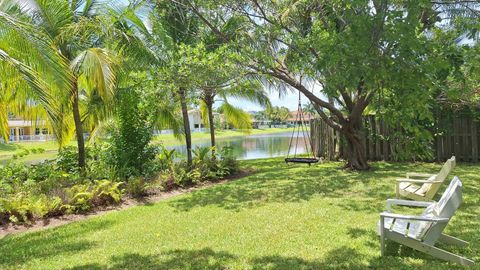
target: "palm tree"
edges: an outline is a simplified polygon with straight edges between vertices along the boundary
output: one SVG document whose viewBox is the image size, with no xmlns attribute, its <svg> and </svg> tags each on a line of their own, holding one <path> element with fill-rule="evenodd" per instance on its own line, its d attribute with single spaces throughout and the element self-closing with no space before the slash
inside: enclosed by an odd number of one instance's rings
<svg viewBox="0 0 480 270">
<path fill-rule="evenodd" d="M 283 107 L 273 106 L 275 107 L 267 108 L 266 113 L 267 118 L 271 121 L 273 122 L 274 126 L 279 123 L 286 121 L 290 116 L 290 112 L 288 108 L 284 107 Z"/>
<path fill-rule="evenodd" d="M 38 71 L 34 79 L 43 81 L 51 87 L 42 87 L 45 93 L 49 95 L 46 99 L 54 99 L 41 101 L 44 105 L 50 103 L 56 104 L 55 110 L 48 106 L 44 106 L 46 113 L 57 117 L 49 117 L 57 128 L 53 129 L 61 147 L 70 137 L 72 128 L 69 123 L 72 119 L 66 114 L 70 112 L 73 119 L 74 127 L 77 139 L 78 151 L 78 165 L 82 170 L 85 166 L 85 144 L 83 134 L 83 122 L 88 116 L 80 111 L 82 101 L 95 94 L 104 104 L 112 103 L 116 84 L 115 67 L 117 63 L 116 56 L 110 51 L 102 47 L 102 38 L 97 31 L 103 32 L 102 22 L 97 16 L 102 5 L 101 1 L 89 0 L 70 1 L 64 0 L 32 0 L 21 6 L 12 0 L 5 0 L 0 15 L 4 21 L 11 21 L 3 32 L 4 37 L 10 42 L 10 46 L 5 48 L 6 54 L 24 49 L 21 44 L 16 44 L 15 40 L 18 34 L 23 27 L 34 28 L 39 42 L 31 43 L 28 52 L 41 50 L 35 47 L 42 43 L 46 44 L 60 55 L 48 60 L 58 67 L 53 74 L 39 76 Z M 41 57 L 33 58 L 25 56 L 19 61 L 25 61 L 26 65 L 36 67 Z M 61 74 L 68 80 L 59 85 L 56 78 L 56 74 Z M 11 16 L 12 10 L 16 10 L 19 16 Z M 33 90 L 39 87 L 29 87 Z M 28 82 L 29 78 L 23 78 Z"/>
<path fill-rule="evenodd" d="M 313 104 L 311 103 L 307 103 L 309 104 L 304 105 L 302 109 L 303 109 L 304 112 L 313 116 L 316 116 L 318 114 Z"/>
<path fill-rule="evenodd" d="M 238 129 L 242 129 L 247 130 L 252 128 L 250 114 L 241 109 L 234 106 L 227 100 L 230 98 L 235 98 L 250 101 L 263 106 L 270 106 L 270 102 L 261 84 L 254 81 L 250 81 L 241 79 L 245 81 L 238 82 L 232 79 L 230 83 L 225 83 L 220 86 L 217 83 L 216 86 L 203 87 L 200 96 L 201 100 L 200 107 L 202 114 L 202 118 L 205 126 L 209 127 L 210 132 L 211 146 L 213 147 L 216 145 L 215 140 L 215 131 L 213 110 L 213 106 L 215 102 L 219 101 L 223 104 L 218 108 L 223 114 L 227 123 Z M 212 151 L 212 155 L 214 155 L 214 151 Z"/>
<path fill-rule="evenodd" d="M 158 69 L 151 72 L 152 75 L 162 76 L 157 79 L 163 82 L 165 87 L 171 89 L 172 96 L 167 99 L 173 99 L 180 105 L 181 117 L 183 124 L 183 131 L 187 148 L 187 161 L 190 166 L 192 163 L 192 143 L 190 125 L 188 115 L 188 105 L 191 94 L 191 84 L 187 74 L 183 74 L 184 69 L 180 66 L 182 62 L 182 48 L 186 45 L 195 43 L 196 37 L 196 29 L 198 24 L 194 15 L 189 13 L 185 7 L 184 0 L 174 1 L 160 0 L 151 5 L 140 2 L 135 2 L 130 4 L 130 8 L 123 12 L 117 12 L 119 19 L 116 23 L 121 25 L 125 29 L 129 29 L 131 34 L 124 35 L 125 42 L 129 44 L 129 53 L 148 62 L 152 69 Z M 142 8 L 146 9 L 149 16 L 143 16 L 149 18 L 150 27 L 146 26 L 139 13 L 134 11 Z M 170 116 L 168 117 L 170 125 L 176 125 L 175 119 Z"/>
<path fill-rule="evenodd" d="M 43 33 L 37 32 L 34 26 L 28 22 L 20 7 L 14 1 L 0 1 L 0 132 L 3 139 L 7 142 L 9 133 L 8 118 L 10 113 L 32 119 L 44 117 L 48 119 L 54 132 L 61 141 L 63 132 L 58 105 L 49 90 L 53 87 L 63 87 L 69 85 L 69 74 L 64 72 L 69 68 L 63 61 L 59 53 L 51 47 L 51 39 Z"/>
<path fill-rule="evenodd" d="M 190 16 L 186 12 L 184 6 L 178 1 L 173 2 L 160 0 L 151 5 L 148 1 L 131 1 L 126 9 L 114 7 L 108 11 L 112 16 L 111 20 L 115 28 L 119 29 L 121 34 L 116 36 L 118 45 L 131 59 L 130 64 L 147 72 L 149 76 L 161 83 L 160 87 L 170 90 L 172 96 L 158 96 L 162 99 L 155 113 L 157 128 L 167 127 L 172 128 L 177 138 L 184 137 L 186 143 L 188 164 L 192 164 L 192 145 L 190 125 L 188 115 L 188 105 L 191 93 L 189 81 L 180 70 L 179 63 L 182 56 L 181 52 L 183 44 L 194 43 L 195 24 Z M 175 105 L 180 105 L 180 113 L 178 116 Z M 168 106 L 164 106 L 166 101 L 173 101 Z M 181 131 L 184 136 L 179 136 Z"/>
<path fill-rule="evenodd" d="M 178 99 L 180 103 L 184 128 L 185 141 L 187 150 L 187 162 L 189 166 L 192 164 L 192 143 L 190 125 L 188 114 L 188 95 L 189 87 L 188 76 L 181 76 L 185 74 L 179 73 L 176 67 L 182 56 L 182 46 L 187 45 L 194 44 L 197 38 L 198 24 L 198 18 L 187 9 L 186 0 L 173 1 L 165 0 L 159 0 L 156 9 L 158 12 L 156 14 L 165 32 L 166 36 L 169 40 L 170 48 L 170 60 L 173 61 L 173 65 L 169 65 L 169 68 L 164 69 L 170 76 L 176 87 L 175 95 Z"/>
</svg>

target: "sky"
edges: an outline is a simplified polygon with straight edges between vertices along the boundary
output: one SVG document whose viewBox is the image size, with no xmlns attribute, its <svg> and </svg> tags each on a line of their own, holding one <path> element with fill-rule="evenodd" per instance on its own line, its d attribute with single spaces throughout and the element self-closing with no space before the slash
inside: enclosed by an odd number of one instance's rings
<svg viewBox="0 0 480 270">
<path fill-rule="evenodd" d="M 268 95 L 273 106 L 283 106 L 288 108 L 291 110 L 296 110 L 298 106 L 298 92 L 294 93 L 294 92 L 288 94 L 282 97 L 279 97 L 278 93 L 273 92 Z M 241 108 L 246 111 L 262 111 L 263 109 L 262 107 L 248 101 L 235 99 L 236 100 L 229 100 L 229 102 L 236 106 Z M 302 104 L 308 103 L 307 102 L 306 98 L 304 98 Z"/>
<path fill-rule="evenodd" d="M 273 106 L 281 106 L 286 107 L 292 111 L 297 110 L 298 106 L 298 90 L 291 90 L 286 94 L 280 97 L 277 91 L 273 90 L 266 90 Z M 229 99 L 229 103 L 241 108 L 246 111 L 260 111 L 264 110 L 262 107 L 247 101 L 243 100 L 239 100 Z M 320 98 L 325 99 L 325 96 L 321 92 L 321 87 L 316 84 L 313 88 L 313 93 Z M 308 99 L 302 94 L 301 97 L 301 104 L 305 105 L 310 103 Z"/>
</svg>

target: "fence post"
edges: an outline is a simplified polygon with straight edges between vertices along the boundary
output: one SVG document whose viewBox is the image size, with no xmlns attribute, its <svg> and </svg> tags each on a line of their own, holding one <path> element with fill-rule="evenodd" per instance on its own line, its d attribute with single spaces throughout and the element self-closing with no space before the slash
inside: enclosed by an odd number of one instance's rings
<svg viewBox="0 0 480 270">
<path fill-rule="evenodd" d="M 478 142 L 479 138 L 477 130 L 477 125 L 478 123 L 473 119 L 471 119 L 471 133 L 472 155 L 472 160 L 473 162 L 477 162 L 478 160 Z"/>
</svg>

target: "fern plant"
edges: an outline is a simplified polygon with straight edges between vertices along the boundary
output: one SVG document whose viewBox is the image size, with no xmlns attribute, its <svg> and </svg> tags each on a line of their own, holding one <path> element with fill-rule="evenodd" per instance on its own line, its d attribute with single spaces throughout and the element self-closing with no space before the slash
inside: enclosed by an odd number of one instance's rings
<svg viewBox="0 0 480 270">
<path fill-rule="evenodd" d="M 124 190 L 119 187 L 124 183 L 122 182 L 113 182 L 109 180 L 96 180 L 92 191 L 94 204 L 99 205 L 97 204 L 114 203 L 119 203 L 123 195 Z"/>
</svg>

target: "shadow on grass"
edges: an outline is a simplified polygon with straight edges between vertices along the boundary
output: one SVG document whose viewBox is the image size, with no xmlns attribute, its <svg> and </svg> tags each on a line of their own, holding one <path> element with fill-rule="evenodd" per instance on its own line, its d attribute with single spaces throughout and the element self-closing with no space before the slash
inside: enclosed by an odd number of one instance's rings
<svg viewBox="0 0 480 270">
<path fill-rule="evenodd" d="M 298 166 L 285 166 L 280 160 L 261 160 L 247 163 L 251 165 L 260 164 L 255 174 L 243 179 L 201 190 L 166 202 L 178 211 L 188 211 L 194 207 L 211 206 L 220 207 L 227 210 L 236 211 L 273 202 L 296 202 L 309 200 L 315 197 L 342 198 L 330 204 L 347 210 L 371 214 L 384 211 L 385 199 L 394 196 L 394 179 L 409 171 L 415 171 L 417 164 L 405 164 L 375 163 L 373 170 L 366 172 L 347 172 L 339 169 L 340 163 L 324 164 L 310 167 Z M 121 254 L 109 254 L 108 263 L 101 264 L 86 260 L 84 264 L 69 269 L 239 269 L 379 269 L 446 268 L 451 266 L 429 256 L 389 241 L 387 245 L 387 257 L 379 258 L 379 240 L 375 232 L 375 224 L 365 228 L 356 228 L 354 224 L 347 224 L 354 227 L 348 229 L 347 233 L 350 241 L 366 245 L 368 249 L 356 249 L 349 245 L 328 252 L 315 261 L 300 257 L 277 255 L 247 257 L 223 251 L 218 251 L 208 248 L 193 250 L 182 249 L 152 254 L 127 253 Z M 30 260 L 59 256 L 66 258 L 95 247 L 96 243 L 82 240 L 82 236 L 100 231 L 114 225 L 111 221 L 90 220 L 84 223 L 76 223 L 64 228 L 59 228 L 39 233 L 26 234 L 0 239 L 0 269 L 21 265 Z M 479 261 L 480 239 L 480 208 L 478 167 L 463 166 L 454 172 L 464 181 L 464 203 L 447 228 L 447 233 L 469 241 L 472 245 L 465 249 L 449 247 L 445 249 Z M 423 165 L 418 171 L 439 169 L 440 165 Z M 363 255 L 362 250 L 378 253 Z M 328 243 L 318 243 L 319 247 L 323 245 L 328 247 Z M 423 259 L 411 261 L 418 258 Z"/>
<path fill-rule="evenodd" d="M 340 206 L 352 211 L 378 211 L 382 209 L 385 199 L 391 197 L 394 191 L 393 179 L 402 176 L 398 173 L 406 169 L 409 165 L 392 165 L 388 163 L 376 164 L 373 170 L 362 172 L 353 172 L 340 169 L 340 163 L 328 163 L 310 167 L 299 165 L 287 166 L 280 159 L 256 160 L 259 169 L 250 164 L 251 168 L 256 170 L 255 174 L 240 180 L 206 189 L 190 194 L 180 199 L 171 201 L 169 205 L 180 211 L 189 211 L 194 207 L 214 205 L 229 210 L 239 211 L 244 208 L 249 208 L 272 202 L 296 202 L 309 200 L 315 196 L 334 198 L 352 198 Z M 356 200 L 360 196 L 364 199 Z"/>
<path fill-rule="evenodd" d="M 345 246 L 328 252 L 323 260 L 308 260 L 291 256 L 272 255 L 255 257 L 250 259 L 242 258 L 230 253 L 222 251 L 217 252 L 209 248 L 197 250 L 174 250 L 163 253 L 148 255 L 143 255 L 135 253 L 128 253 L 121 255 L 112 256 L 107 265 L 90 263 L 65 269 L 72 270 L 78 270 L 91 269 L 95 270 L 104 269 L 234 269 L 247 267 L 249 269 L 270 269 L 274 270 L 293 269 L 386 269 L 390 266 L 399 269 L 408 269 L 410 265 L 400 260 L 393 257 L 376 257 L 370 260 L 364 255 L 352 248 Z M 240 261 L 243 265 L 234 265 Z M 419 264 L 418 267 L 426 266 L 423 264 Z"/>
<path fill-rule="evenodd" d="M 19 265 L 32 259 L 46 258 L 56 256 L 63 256 L 75 254 L 79 252 L 87 250 L 94 247 L 95 243 L 83 240 L 81 236 L 109 228 L 114 222 L 102 220 L 89 220 L 88 222 L 76 223 L 73 230 L 71 225 L 68 230 L 63 230 L 58 228 L 54 228 L 40 233 L 36 232 L 24 234 L 9 236 L 0 239 L 0 269 L 4 269 L 4 267 L 14 265 Z"/>
</svg>

